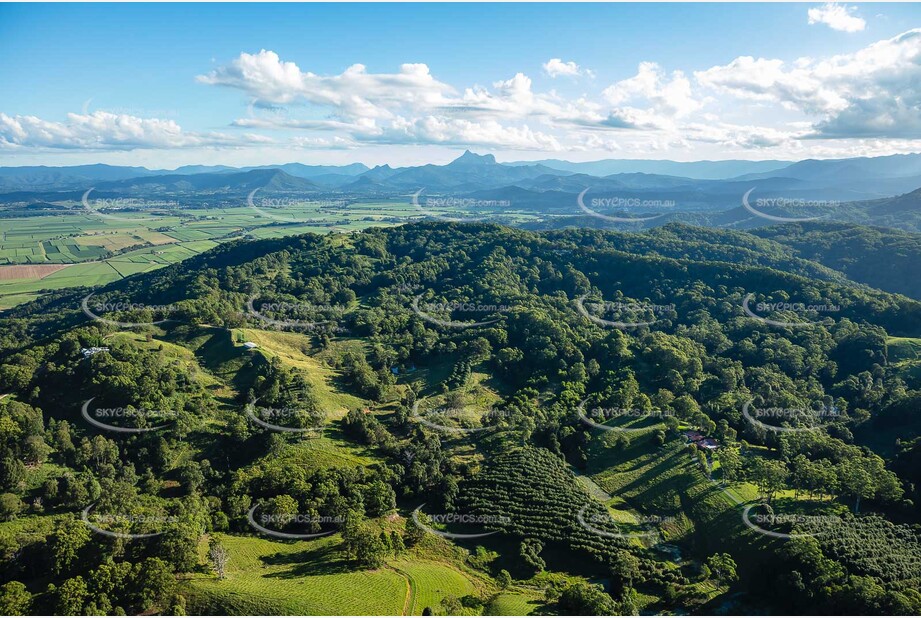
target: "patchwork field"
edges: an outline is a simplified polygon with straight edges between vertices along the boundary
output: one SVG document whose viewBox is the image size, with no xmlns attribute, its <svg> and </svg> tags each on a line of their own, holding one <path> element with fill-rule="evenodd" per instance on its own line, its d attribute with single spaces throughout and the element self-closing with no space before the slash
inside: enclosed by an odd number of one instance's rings
<svg viewBox="0 0 921 618">
<path fill-rule="evenodd" d="M 371 226 L 390 225 L 419 214 L 411 205 L 397 202 L 375 202 L 328 207 L 307 203 L 255 210 L 243 204 L 239 207 L 192 209 L 180 212 L 133 213 L 114 219 L 93 215 L 78 207 L 71 213 L 18 218 L 0 218 L 0 310 L 37 298 L 46 291 L 75 286 L 97 286 L 177 262 L 207 250 L 226 240 L 247 236 L 253 238 L 270 238 L 307 233 L 349 232 Z M 71 269 L 66 276 L 49 277 L 68 264 L 85 264 L 83 268 Z M 23 267 L 15 269 L 5 268 L 14 265 Z"/>
<path fill-rule="evenodd" d="M 67 267 L 67 265 L 48 265 L 16 265 L 0 266 L 0 281 L 22 280 L 41 279 L 57 271 Z"/>
<path fill-rule="evenodd" d="M 24 271 L 24 276 L 0 276 L 0 311 L 39 297 L 46 291 L 74 286 L 97 286 L 174 263 L 211 248 L 226 240 L 244 238 L 266 239 L 307 233 L 354 232 L 370 227 L 395 225 L 426 216 L 407 200 L 375 200 L 325 204 L 310 201 L 263 205 L 257 198 L 252 209 L 242 198 L 240 206 L 124 212 L 114 219 L 89 213 L 79 204 L 60 204 L 74 209 L 69 213 L 17 218 L 0 218 L 0 270 L 5 265 L 60 265 L 99 262 L 106 267 L 73 270 L 68 277 L 60 279 L 41 278 L 42 271 Z M 534 219 L 532 214 L 511 212 L 508 216 L 518 222 Z M 450 209 L 436 209 L 435 214 L 454 215 L 460 214 Z"/>
</svg>

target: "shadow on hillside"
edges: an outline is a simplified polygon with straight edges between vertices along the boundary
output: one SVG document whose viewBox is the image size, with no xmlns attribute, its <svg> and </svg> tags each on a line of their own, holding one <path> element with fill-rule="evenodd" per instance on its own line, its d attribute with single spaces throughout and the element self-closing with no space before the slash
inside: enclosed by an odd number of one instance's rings
<svg viewBox="0 0 921 618">
<path fill-rule="evenodd" d="M 343 558 L 341 553 L 336 545 L 326 546 L 295 552 L 280 552 L 263 557 L 261 561 L 267 565 L 279 566 L 284 565 L 291 565 L 290 569 L 282 572 L 263 575 L 268 578 L 291 579 L 308 576 L 330 575 L 347 573 L 356 571 L 355 565 Z"/>
</svg>

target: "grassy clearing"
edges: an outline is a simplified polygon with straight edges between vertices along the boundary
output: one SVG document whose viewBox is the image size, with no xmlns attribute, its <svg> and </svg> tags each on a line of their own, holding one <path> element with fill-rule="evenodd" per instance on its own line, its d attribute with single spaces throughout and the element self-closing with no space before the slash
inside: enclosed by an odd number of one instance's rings
<svg viewBox="0 0 921 618">
<path fill-rule="evenodd" d="M 544 603 L 541 591 L 523 588 L 519 589 L 507 590 L 497 595 L 485 608 L 484 615 L 503 616 L 516 616 L 531 615 L 541 610 Z"/>
<path fill-rule="evenodd" d="M 411 598 L 408 607 L 408 615 L 421 615 L 426 606 L 438 612 L 443 599 L 448 596 L 459 598 L 466 595 L 481 595 L 484 589 L 468 575 L 446 564 L 414 557 L 410 559 L 394 561 L 390 565 L 401 574 L 406 576 L 411 590 Z M 468 611 L 463 614 L 477 613 Z"/>
<path fill-rule="evenodd" d="M 336 535 L 311 541 L 283 542 L 248 536 L 227 536 L 224 541 L 231 556 L 226 579 L 222 581 L 211 575 L 191 575 L 185 582 L 193 611 L 216 614 L 350 615 L 419 615 L 427 606 L 438 612 L 443 599 L 448 596 L 460 598 L 469 593 L 484 598 L 490 594 L 491 585 L 448 561 L 412 554 L 393 559 L 380 569 L 357 570 L 344 559 L 339 549 L 341 539 Z M 510 590 L 503 602 L 506 607 L 535 607 L 526 604 L 533 598 Z M 208 543 L 203 542 L 200 549 L 203 561 Z"/>
<path fill-rule="evenodd" d="M 921 360 L 921 338 L 892 337 L 888 337 L 887 342 L 890 362 L 918 361 Z"/>
<path fill-rule="evenodd" d="M 193 575 L 187 582 L 193 610 L 213 614 L 253 613 L 291 615 L 359 615 L 378 614 L 401 615 L 407 592 L 406 579 L 391 568 L 353 572 L 351 565 L 342 559 L 337 548 L 340 541 L 338 535 L 312 541 L 288 543 L 252 537 L 229 536 L 224 539 L 230 555 L 227 579 L 219 582 L 214 576 Z"/>
<path fill-rule="evenodd" d="M 278 356 L 283 364 L 303 370 L 329 419 L 342 418 L 349 409 L 368 406 L 364 399 L 340 391 L 336 385 L 341 379 L 340 373 L 313 355 L 314 350 L 309 336 L 302 334 L 246 328 L 234 330 L 233 341 L 251 341 L 259 346 L 254 352 L 269 359 Z"/>
</svg>

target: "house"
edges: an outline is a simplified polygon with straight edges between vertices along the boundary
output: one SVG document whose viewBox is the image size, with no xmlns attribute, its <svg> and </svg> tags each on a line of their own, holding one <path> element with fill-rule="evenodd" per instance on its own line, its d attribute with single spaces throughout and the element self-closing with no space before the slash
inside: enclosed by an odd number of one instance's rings
<svg viewBox="0 0 921 618">
<path fill-rule="evenodd" d="M 88 348 L 82 348 L 81 352 L 84 358 L 88 358 L 96 354 L 109 351 L 109 347 L 92 347 Z"/>
<path fill-rule="evenodd" d="M 249 350 L 259 347 L 254 342 L 250 342 L 248 341 L 243 343 L 243 346 L 247 349 L 251 349 Z"/>
<path fill-rule="evenodd" d="M 687 439 L 689 443 L 694 443 L 700 448 L 711 450 L 715 450 L 720 446 L 717 440 L 713 438 L 707 437 L 697 431 L 690 430 L 682 432 L 682 433 Z"/>
</svg>

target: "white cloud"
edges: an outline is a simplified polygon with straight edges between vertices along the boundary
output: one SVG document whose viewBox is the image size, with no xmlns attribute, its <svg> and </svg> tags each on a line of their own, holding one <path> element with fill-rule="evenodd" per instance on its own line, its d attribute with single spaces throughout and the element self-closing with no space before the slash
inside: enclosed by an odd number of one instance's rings
<svg viewBox="0 0 921 618">
<path fill-rule="evenodd" d="M 813 137 L 845 138 L 862 137 L 921 138 L 921 29 L 914 29 L 892 38 L 877 42 L 853 53 L 843 54 L 820 60 L 805 58 L 789 63 L 776 59 L 740 57 L 725 65 L 694 73 L 699 84 L 739 98 L 771 102 L 813 118 Z"/>
<path fill-rule="evenodd" d="M 842 5 L 835 2 L 828 2 L 819 7 L 810 8 L 808 11 L 808 22 L 810 25 L 819 24 L 824 24 L 837 31 L 850 32 L 854 32 L 863 31 L 866 27 L 866 21 L 862 18 L 852 15 L 858 7 Z"/>
<path fill-rule="evenodd" d="M 648 153 L 705 149 L 720 156 L 756 151 L 774 156 L 852 150 L 855 143 L 877 152 L 889 141 L 904 150 L 914 137 L 915 151 L 921 145 L 921 32 L 919 28 L 848 53 L 822 58 L 779 59 L 744 56 L 692 73 L 641 61 L 634 75 L 572 98 L 555 90 L 541 91 L 523 71 L 484 85 L 452 86 L 436 78 L 425 64 L 403 64 L 393 73 L 373 73 L 358 63 L 335 75 L 318 75 L 281 58 L 274 52 L 243 53 L 225 65 L 197 78 L 201 82 L 242 92 L 250 106 L 248 115 L 233 121 L 227 133 L 185 131 L 174 120 L 110 111 L 85 111 L 58 122 L 30 116 L 0 115 L 0 148 L 23 150 L 71 149 L 106 150 L 263 147 L 337 150 L 390 145 L 474 146 L 496 150 L 581 151 Z M 575 63 L 557 58 L 544 63 L 544 71 L 553 77 L 587 75 L 588 71 Z M 243 133 L 255 130 L 271 132 L 270 136 Z"/>
<path fill-rule="evenodd" d="M 126 150 L 142 148 L 161 149 L 212 146 L 231 146 L 250 141 L 265 140 L 260 136 L 246 136 L 242 139 L 218 133 L 205 134 L 184 132 L 175 121 L 96 111 L 89 114 L 68 114 L 66 122 L 49 121 L 33 116 L 8 116 L 0 111 L 0 147 L 11 148 L 24 147 L 35 148 L 106 150 Z"/>
<path fill-rule="evenodd" d="M 561 76 L 572 77 L 576 77 L 584 75 L 590 77 L 594 76 L 593 72 L 583 68 L 573 61 L 564 62 L 561 58 L 552 58 L 542 65 L 544 72 L 553 79 Z"/>
<path fill-rule="evenodd" d="M 669 78 L 657 63 L 649 62 L 641 62 L 635 76 L 618 82 L 606 88 L 602 94 L 611 105 L 620 105 L 629 101 L 644 101 L 650 106 L 647 112 L 669 117 L 682 118 L 698 110 L 703 106 L 703 102 L 693 95 L 690 82 L 681 71 L 674 71 Z"/>
<path fill-rule="evenodd" d="M 343 119 L 364 118 L 385 118 L 394 116 L 394 111 L 404 106 L 428 108 L 443 104 L 446 95 L 454 91 L 450 86 L 434 79 L 426 64 L 402 64 L 398 73 L 388 74 L 368 73 L 364 65 L 356 64 L 349 67 L 340 75 L 322 76 L 302 71 L 294 62 L 283 62 L 274 51 L 261 50 L 258 54 L 243 53 L 229 64 L 197 77 L 199 82 L 236 88 L 248 93 L 256 103 L 283 105 L 295 103 L 306 103 L 333 107 Z"/>
<path fill-rule="evenodd" d="M 378 143 L 401 144 L 434 144 L 463 146 L 467 145 L 520 150 L 560 151 L 564 149 L 556 137 L 543 132 L 533 130 L 526 125 L 520 126 L 507 126 L 493 120 L 478 122 L 463 119 L 426 116 L 421 118 L 409 119 L 400 119 L 381 131 L 376 135 L 366 135 L 365 139 Z"/>
</svg>

